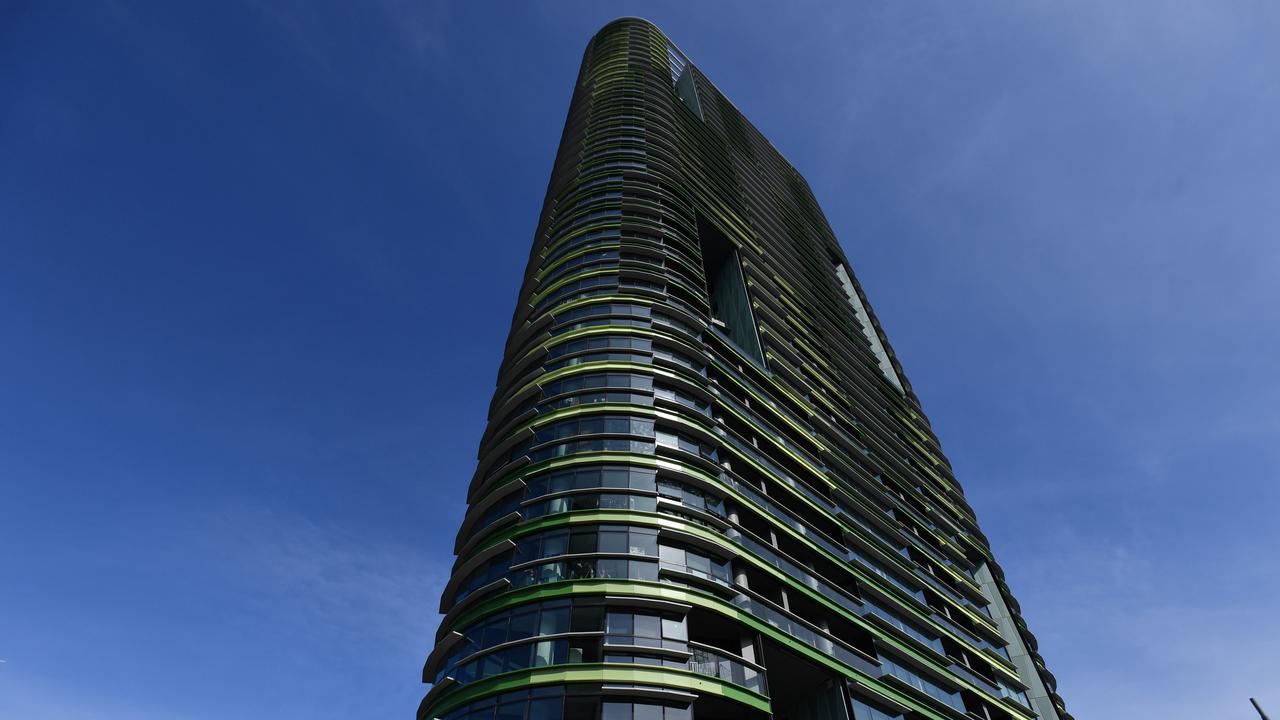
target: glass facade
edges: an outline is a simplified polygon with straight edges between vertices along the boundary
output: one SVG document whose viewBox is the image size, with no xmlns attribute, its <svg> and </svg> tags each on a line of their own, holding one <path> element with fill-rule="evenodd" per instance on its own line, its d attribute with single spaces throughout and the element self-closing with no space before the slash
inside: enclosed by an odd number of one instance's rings
<svg viewBox="0 0 1280 720">
<path fill-rule="evenodd" d="M 458 559 L 439 606 L 444 616 L 422 674 L 429 688 L 418 718 L 536 720 L 541 718 L 727 720 L 731 718 L 1070 720 L 1049 673 L 906 376 L 806 182 L 658 28 L 640 19 L 622 19 L 605 26 L 587 45 L 513 321 L 455 550 Z"/>
</svg>

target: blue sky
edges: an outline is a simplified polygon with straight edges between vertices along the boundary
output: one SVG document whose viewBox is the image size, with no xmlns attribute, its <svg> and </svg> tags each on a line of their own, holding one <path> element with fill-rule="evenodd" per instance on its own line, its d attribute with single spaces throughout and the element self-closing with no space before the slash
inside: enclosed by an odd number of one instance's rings
<svg viewBox="0 0 1280 720">
<path fill-rule="evenodd" d="M 622 14 L 655 20 L 810 180 L 924 404 L 1077 718 L 1251 718 L 1250 694 L 1278 713 L 1280 430 L 1280 243 L 1280 10 L 1253 0 L 1024 2 L 690 3 L 256 2 L 0 4 L 0 661 L 0 717 L 29 719 L 410 718 L 424 689 L 418 682 L 512 308 L 583 46 L 599 25 Z"/>
</svg>

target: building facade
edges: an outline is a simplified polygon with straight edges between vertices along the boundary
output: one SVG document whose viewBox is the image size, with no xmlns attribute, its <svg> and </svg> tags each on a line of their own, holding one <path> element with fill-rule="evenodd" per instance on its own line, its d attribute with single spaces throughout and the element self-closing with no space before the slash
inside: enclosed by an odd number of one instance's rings
<svg viewBox="0 0 1280 720">
<path fill-rule="evenodd" d="M 806 182 L 658 28 L 637 18 L 606 25 L 587 46 L 525 274 L 455 548 L 457 560 L 439 606 L 444 616 L 422 676 L 432 686 L 418 710 L 419 720 L 571 720 L 888 719 L 1070 720 L 1044 662 L 903 371 Z"/>
</svg>

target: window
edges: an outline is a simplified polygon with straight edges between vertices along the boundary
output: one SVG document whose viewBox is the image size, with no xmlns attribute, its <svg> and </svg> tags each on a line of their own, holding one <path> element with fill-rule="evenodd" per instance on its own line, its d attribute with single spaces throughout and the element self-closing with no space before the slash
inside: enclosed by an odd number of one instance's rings
<svg viewBox="0 0 1280 720">
<path fill-rule="evenodd" d="M 705 366 L 702 362 L 695 360 L 684 354 L 662 348 L 654 347 L 652 350 L 653 357 L 661 358 L 688 368 L 699 374 L 705 374 Z"/>
<path fill-rule="evenodd" d="M 559 698 L 544 698 L 533 700 L 529 703 L 529 708 L 527 720 L 559 720 L 562 713 L 562 705 L 563 701 Z"/>
<path fill-rule="evenodd" d="M 650 455 L 654 454 L 655 447 L 653 442 L 638 440 L 629 440 L 621 438 L 596 438 L 584 440 L 575 440 L 546 446 L 533 451 L 518 447 L 512 456 L 513 460 L 525 455 L 534 463 L 553 458 L 582 453 L 605 452 L 618 452 Z"/>
<path fill-rule="evenodd" d="M 724 333 L 745 355 L 759 364 L 763 363 L 763 357 L 748 293 L 737 249 L 720 231 L 699 213 L 697 219 L 698 235 L 712 316 Z"/>
<path fill-rule="evenodd" d="M 599 465 L 537 476 L 526 480 L 527 484 L 526 497 L 536 498 L 544 495 L 589 488 L 612 488 L 651 491 L 655 488 L 655 474 L 653 470 L 622 466 Z"/>
<path fill-rule="evenodd" d="M 691 717 L 689 708 L 647 703 L 623 701 L 605 700 L 602 709 L 601 720 L 687 720 Z"/>
<path fill-rule="evenodd" d="M 837 258 L 831 257 L 836 277 L 846 298 L 877 361 L 879 370 L 883 376 L 900 394 L 905 394 L 902 385 L 865 307 L 852 283 L 851 277 L 844 263 Z"/>
<path fill-rule="evenodd" d="M 601 509 L 608 510 L 625 510 L 641 512 L 657 512 L 656 499 L 650 496 L 609 493 L 577 494 L 555 497 L 528 505 L 523 509 L 522 514 L 525 519 L 529 520 L 548 515 L 585 510 Z"/>
<path fill-rule="evenodd" d="M 555 247 L 547 256 L 547 264 L 577 248 L 615 244 L 621 236 L 620 230 L 616 228 L 605 228 L 590 231 L 570 237 L 572 231 L 560 231 L 554 234 L 547 247 Z"/>
<path fill-rule="evenodd" d="M 703 119 L 691 71 L 687 61 L 678 50 L 668 44 L 668 57 L 674 91 L 684 103 L 699 119 Z"/>
<path fill-rule="evenodd" d="M 658 492 L 660 496 L 681 502 L 684 505 L 699 510 L 703 510 L 719 517 L 725 517 L 724 504 L 722 499 L 706 493 L 700 489 L 672 480 L 663 479 L 657 481 Z"/>
<path fill-rule="evenodd" d="M 667 618 L 663 618 L 661 622 L 662 624 L 662 637 L 667 641 L 687 642 L 687 628 L 683 619 Z"/>
<path fill-rule="evenodd" d="M 951 692 L 943 688 L 928 678 L 905 666 L 880 652 L 881 672 L 883 676 L 891 674 L 915 688 L 961 712 L 965 711 L 963 703 L 958 692 Z"/>
<path fill-rule="evenodd" d="M 682 434 L 660 430 L 657 430 L 655 436 L 656 444 L 661 447 L 675 448 L 688 453 L 706 458 L 714 462 L 718 462 L 718 455 L 716 449 L 708 445 L 702 444 Z"/>
<path fill-rule="evenodd" d="M 687 573 L 723 584 L 728 584 L 731 575 L 729 562 L 711 558 L 697 551 L 665 545 L 660 545 L 659 550 L 660 566 L 679 572 Z"/>
<path fill-rule="evenodd" d="M 853 720 L 894 720 L 901 717 L 899 714 L 891 714 L 876 708 L 856 697 L 852 697 L 851 701 Z"/>
<path fill-rule="evenodd" d="M 655 386 L 653 389 L 655 396 L 690 407 L 705 415 L 711 416 L 711 411 L 709 403 L 676 389 L 659 386 Z"/>
<path fill-rule="evenodd" d="M 616 525 L 603 525 L 576 528 L 569 530 L 561 528 L 524 537 L 517 541 L 517 562 L 555 557 L 567 554 L 576 555 L 595 553 L 630 554 L 636 555 L 657 556 L 657 529 L 647 527 Z"/>
</svg>

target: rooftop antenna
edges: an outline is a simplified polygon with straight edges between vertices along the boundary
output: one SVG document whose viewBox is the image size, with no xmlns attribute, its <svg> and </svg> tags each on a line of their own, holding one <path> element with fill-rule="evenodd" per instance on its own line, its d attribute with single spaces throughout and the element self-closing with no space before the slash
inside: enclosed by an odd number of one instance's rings
<svg viewBox="0 0 1280 720">
<path fill-rule="evenodd" d="M 1258 713 L 1262 720 L 1270 720 L 1259 704 L 1254 698 L 1250 698 L 1250 702 Z"/>
</svg>

